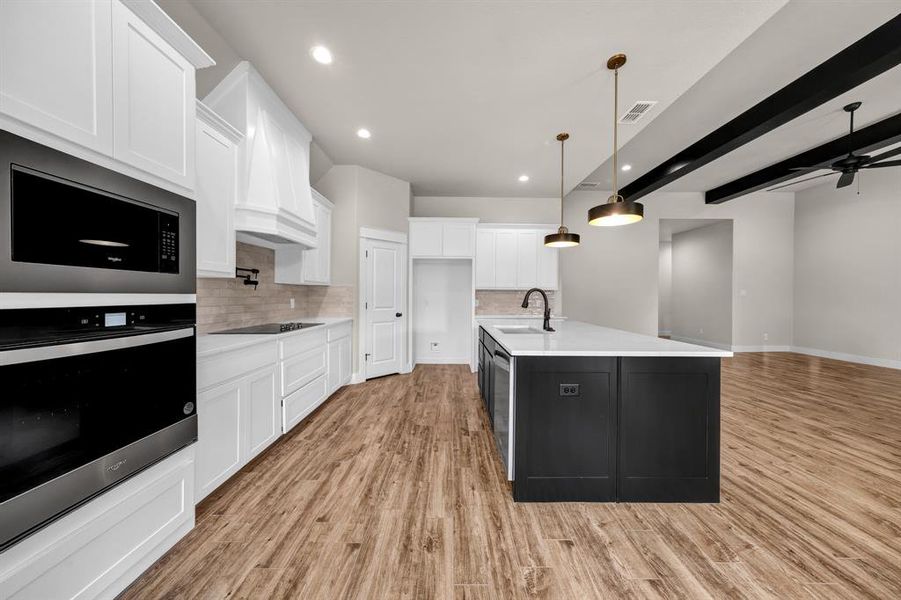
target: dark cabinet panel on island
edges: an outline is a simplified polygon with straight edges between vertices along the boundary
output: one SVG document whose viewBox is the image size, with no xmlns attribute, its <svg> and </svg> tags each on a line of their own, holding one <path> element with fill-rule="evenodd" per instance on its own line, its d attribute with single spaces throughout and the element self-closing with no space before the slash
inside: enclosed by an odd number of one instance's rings
<svg viewBox="0 0 901 600">
<path fill-rule="evenodd" d="M 513 491 L 515 501 L 615 501 L 616 495 L 617 361 L 616 357 L 517 357 L 515 376 L 516 395 L 514 480 Z"/>
<path fill-rule="evenodd" d="M 720 359 L 703 357 L 682 358 L 674 357 L 622 357 L 620 373 L 619 431 L 619 502 L 719 502 L 720 390 Z"/>
</svg>

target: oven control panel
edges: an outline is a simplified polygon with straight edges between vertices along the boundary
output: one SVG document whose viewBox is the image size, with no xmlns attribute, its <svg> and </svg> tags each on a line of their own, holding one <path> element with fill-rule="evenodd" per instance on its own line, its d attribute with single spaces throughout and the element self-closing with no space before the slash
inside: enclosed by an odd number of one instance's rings
<svg viewBox="0 0 901 600">
<path fill-rule="evenodd" d="M 140 325 L 148 321 L 146 312 L 129 310 L 114 309 L 109 311 L 102 308 L 95 308 L 77 315 L 77 326 L 80 328 L 109 328 L 126 327 Z"/>
</svg>

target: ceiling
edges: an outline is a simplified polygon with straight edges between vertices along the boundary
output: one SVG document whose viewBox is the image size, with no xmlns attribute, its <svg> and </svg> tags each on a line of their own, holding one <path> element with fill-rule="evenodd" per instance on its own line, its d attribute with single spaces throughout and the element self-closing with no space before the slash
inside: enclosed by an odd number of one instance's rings
<svg viewBox="0 0 901 600">
<path fill-rule="evenodd" d="M 681 97 L 643 131 L 622 148 L 620 162 L 633 164 L 629 174 L 621 174 L 621 186 L 628 183 L 787 84 L 901 12 L 901 0 L 876 1 L 855 0 L 828 2 L 791 2 Z M 848 133 L 848 117 L 841 107 L 853 101 L 864 102 L 855 119 L 855 127 L 859 128 L 901 112 L 901 67 L 896 67 L 664 187 L 663 191 L 705 191 Z M 585 180 L 608 185 L 610 178 L 609 159 Z M 821 180 L 790 187 L 780 191 L 792 191 L 828 183 L 829 177 Z"/>
<path fill-rule="evenodd" d="M 416 195 L 548 197 L 559 193 L 559 148 L 554 136 L 562 130 L 572 133 L 567 145 L 567 192 L 611 155 L 613 78 L 604 65 L 607 57 L 621 50 L 630 58 L 621 73 L 621 112 L 637 100 L 658 100 L 656 108 L 638 124 L 620 128 L 621 144 L 632 138 L 778 11 L 787 0 L 682 1 L 430 2 L 312 2 L 191 0 L 196 9 L 242 57 L 252 62 L 336 163 L 362 165 L 412 182 Z M 334 54 L 334 63 L 325 67 L 312 61 L 308 50 L 316 44 L 326 45 Z M 373 132 L 371 140 L 360 140 L 354 133 L 362 126 Z M 527 184 L 516 181 L 524 172 L 532 178 Z"/>
</svg>

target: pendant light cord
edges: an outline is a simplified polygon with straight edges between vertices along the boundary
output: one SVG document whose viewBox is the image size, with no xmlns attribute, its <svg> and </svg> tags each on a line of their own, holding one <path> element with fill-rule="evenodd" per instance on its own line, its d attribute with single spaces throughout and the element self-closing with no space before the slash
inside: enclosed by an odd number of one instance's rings
<svg viewBox="0 0 901 600">
<path fill-rule="evenodd" d="M 618 163 L 617 151 L 618 145 L 618 125 L 617 121 L 618 105 L 618 67 L 614 71 L 614 87 L 615 91 L 614 95 L 613 118 L 614 129 L 613 140 L 613 173 L 612 177 L 613 187 L 613 192 L 612 199 L 614 202 L 619 198 L 617 181 Z"/>
<path fill-rule="evenodd" d="M 564 210 L 563 206 L 564 194 L 564 152 L 565 140 L 561 140 L 561 169 L 560 198 L 560 223 L 561 229 L 564 225 Z"/>
</svg>

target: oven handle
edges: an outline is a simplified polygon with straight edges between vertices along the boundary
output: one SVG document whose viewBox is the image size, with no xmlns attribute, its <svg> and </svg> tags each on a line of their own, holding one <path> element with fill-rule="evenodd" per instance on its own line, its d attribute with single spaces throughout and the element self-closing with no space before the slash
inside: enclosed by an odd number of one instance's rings
<svg viewBox="0 0 901 600">
<path fill-rule="evenodd" d="M 117 350 L 170 341 L 195 336 L 194 327 L 164 331 L 138 335 L 56 345 L 18 349 L 0 352 L 0 366 L 2 366 L 83 355 L 113 350 Z"/>
</svg>

